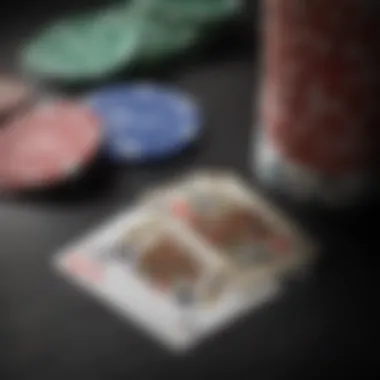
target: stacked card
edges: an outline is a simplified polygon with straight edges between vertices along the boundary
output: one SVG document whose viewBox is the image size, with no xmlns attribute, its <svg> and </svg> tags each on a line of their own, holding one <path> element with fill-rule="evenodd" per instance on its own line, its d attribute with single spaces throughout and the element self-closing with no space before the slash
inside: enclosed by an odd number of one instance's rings
<svg viewBox="0 0 380 380">
<path fill-rule="evenodd" d="M 87 237 L 59 253 L 55 259 L 55 266 L 76 283 L 148 331 L 170 348 L 179 351 L 188 349 L 214 331 L 226 325 L 237 317 L 273 298 L 281 288 L 282 280 L 307 268 L 313 261 L 315 250 L 309 239 L 268 203 L 237 178 L 223 173 L 200 173 L 186 178 L 180 182 L 155 191 L 145 196 L 135 208 L 127 211 Z"/>
</svg>

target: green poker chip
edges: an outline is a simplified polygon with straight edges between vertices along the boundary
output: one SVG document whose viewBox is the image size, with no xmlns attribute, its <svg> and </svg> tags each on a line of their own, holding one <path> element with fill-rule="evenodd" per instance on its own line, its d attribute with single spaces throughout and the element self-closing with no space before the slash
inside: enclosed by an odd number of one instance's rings
<svg viewBox="0 0 380 380">
<path fill-rule="evenodd" d="M 112 6 L 97 12 L 90 13 L 58 21 L 40 32 L 21 52 L 21 63 L 26 73 L 41 79 L 64 81 L 73 81 L 94 80 L 114 74 L 122 69 L 141 64 L 154 62 L 171 57 L 193 46 L 201 39 L 204 23 L 220 20 L 230 16 L 238 7 L 240 0 L 136 0 L 122 5 Z"/>
<path fill-rule="evenodd" d="M 142 62 L 147 62 L 165 59 L 188 49 L 196 44 L 200 37 L 200 32 L 199 28 L 188 26 L 190 25 L 177 25 L 173 23 L 164 23 L 151 19 L 147 19 L 145 22 L 136 27 L 139 43 L 138 59 Z"/>
<path fill-rule="evenodd" d="M 139 5 L 141 8 L 148 12 L 155 12 L 168 19 L 180 21 L 185 21 L 202 24 L 207 23 L 214 23 L 222 21 L 231 17 L 242 7 L 242 0 L 140 0 Z"/>
<path fill-rule="evenodd" d="M 157 12 L 157 7 L 161 7 L 161 0 L 135 0 L 130 6 L 131 10 L 140 21 L 134 25 L 134 32 L 137 39 L 138 50 L 137 57 L 138 62 L 142 63 L 153 62 L 166 59 L 191 47 L 197 43 L 201 37 L 201 29 L 199 25 L 195 23 L 184 23 L 181 19 L 160 17 L 160 12 Z"/>
<path fill-rule="evenodd" d="M 88 14 L 60 21 L 48 27 L 26 46 L 22 54 L 22 65 L 27 72 L 37 76 L 46 78 L 71 80 L 96 78 L 106 75 L 135 60 L 138 48 L 138 40 L 135 25 L 139 21 L 124 7 L 101 12 Z"/>
</svg>

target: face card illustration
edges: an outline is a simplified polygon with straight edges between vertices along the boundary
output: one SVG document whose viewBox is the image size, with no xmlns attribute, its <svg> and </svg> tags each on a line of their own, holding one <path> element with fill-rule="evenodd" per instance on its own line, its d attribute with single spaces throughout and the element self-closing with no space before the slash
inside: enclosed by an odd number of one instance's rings
<svg viewBox="0 0 380 380">
<path fill-rule="evenodd" d="M 188 176 L 183 180 L 148 194 L 131 209 L 125 211 L 88 235 L 57 253 L 54 258 L 54 267 L 69 280 L 97 298 L 100 302 L 109 306 L 121 316 L 130 320 L 171 349 L 177 352 L 186 351 L 214 332 L 226 326 L 240 316 L 274 298 L 282 288 L 282 278 L 297 272 L 311 263 L 316 249 L 308 238 L 272 205 L 239 179 L 232 175 L 216 172 L 204 172 Z"/>
<path fill-rule="evenodd" d="M 144 209 L 135 209 L 126 212 L 82 239 L 61 251 L 55 256 L 54 265 L 69 280 L 95 296 L 100 302 L 108 305 L 120 315 L 133 321 L 144 330 L 156 337 L 169 348 L 179 352 L 185 351 L 201 341 L 205 337 L 229 323 L 239 316 L 273 297 L 278 292 L 278 283 L 273 280 L 255 290 L 255 295 L 247 297 L 234 283 L 230 268 L 216 252 L 208 249 L 196 239 L 179 223 L 174 219 L 155 212 L 148 212 Z"/>
<path fill-rule="evenodd" d="M 171 296 L 179 303 L 187 303 L 199 301 L 206 299 L 206 295 L 210 293 L 209 284 L 215 283 L 215 278 L 220 278 L 220 292 L 222 288 L 223 278 L 227 281 L 227 275 L 224 271 L 223 263 L 213 253 L 199 248 L 184 231 L 176 227 L 167 219 L 157 216 L 136 226 L 125 233 L 122 237 L 118 250 L 123 258 L 135 269 L 138 274 L 154 288 Z"/>
<path fill-rule="evenodd" d="M 223 174 L 212 174 L 206 173 L 189 177 L 177 185 L 160 190 L 146 198 L 145 202 L 148 207 L 154 207 L 180 221 L 207 243 L 209 247 L 216 250 L 238 271 L 257 273 L 269 273 L 274 272 L 286 274 L 296 270 L 310 260 L 310 247 L 296 228 L 268 203 L 239 180 L 234 177 Z"/>
</svg>

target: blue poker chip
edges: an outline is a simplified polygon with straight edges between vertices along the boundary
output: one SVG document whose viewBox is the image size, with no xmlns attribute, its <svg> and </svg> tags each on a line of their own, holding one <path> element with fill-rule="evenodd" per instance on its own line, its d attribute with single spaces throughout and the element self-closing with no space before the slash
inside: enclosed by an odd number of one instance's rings
<svg viewBox="0 0 380 380">
<path fill-rule="evenodd" d="M 117 162 L 140 162 L 156 160 L 166 158 L 181 152 L 199 138 L 202 126 L 200 110 L 195 100 L 180 91 L 164 86 L 144 84 L 126 84 L 102 89 L 89 96 L 89 104 L 102 121 L 105 129 L 106 143 L 106 148 L 110 158 Z"/>
</svg>

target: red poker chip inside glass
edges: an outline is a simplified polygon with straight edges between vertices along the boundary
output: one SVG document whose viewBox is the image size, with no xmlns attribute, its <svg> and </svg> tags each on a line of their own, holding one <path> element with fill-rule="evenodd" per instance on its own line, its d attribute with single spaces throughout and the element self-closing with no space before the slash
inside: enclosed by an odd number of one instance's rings
<svg viewBox="0 0 380 380">
<path fill-rule="evenodd" d="M 0 191 L 35 189 L 58 184 L 76 175 L 96 157 L 101 140 L 101 130 L 99 121 L 87 107 L 68 102 L 57 102 L 38 106 L 9 123 L 0 133 Z"/>
</svg>

